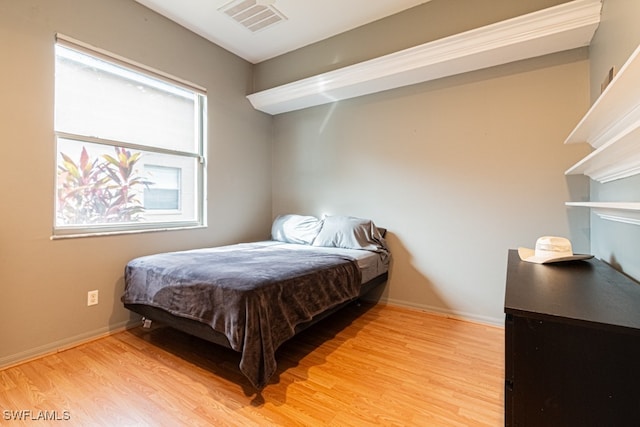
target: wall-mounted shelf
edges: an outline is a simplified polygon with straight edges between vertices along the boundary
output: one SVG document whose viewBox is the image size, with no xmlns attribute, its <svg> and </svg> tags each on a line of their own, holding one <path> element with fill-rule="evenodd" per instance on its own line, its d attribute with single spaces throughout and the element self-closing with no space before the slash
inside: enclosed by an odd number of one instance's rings
<svg viewBox="0 0 640 427">
<path fill-rule="evenodd" d="M 596 215 L 603 219 L 637 225 L 640 225 L 640 203 L 634 202 L 566 202 L 566 205 L 572 207 L 586 207 L 591 208 Z"/>
<path fill-rule="evenodd" d="M 627 61 L 566 140 L 565 143 L 587 142 L 596 149 L 576 164 L 566 171 L 566 174 L 584 174 L 597 181 L 603 183 L 630 176 L 640 173 L 640 45 Z"/>
<path fill-rule="evenodd" d="M 600 20 L 601 0 L 575 0 L 549 8 L 451 36 L 360 63 L 248 95 L 247 97 L 256 109 L 271 114 L 278 114 L 355 97 L 520 60 L 589 45 Z"/>
</svg>

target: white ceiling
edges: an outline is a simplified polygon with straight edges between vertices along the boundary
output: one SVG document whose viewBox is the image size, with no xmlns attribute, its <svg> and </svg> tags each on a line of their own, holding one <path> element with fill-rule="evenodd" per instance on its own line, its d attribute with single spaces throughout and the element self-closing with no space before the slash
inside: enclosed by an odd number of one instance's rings
<svg viewBox="0 0 640 427">
<path fill-rule="evenodd" d="M 231 0 L 134 0 L 252 63 L 257 63 L 399 12 L 431 0 L 287 0 L 261 0 L 272 4 L 288 18 L 277 24 L 254 33 L 217 9 L 225 5 Z"/>
</svg>

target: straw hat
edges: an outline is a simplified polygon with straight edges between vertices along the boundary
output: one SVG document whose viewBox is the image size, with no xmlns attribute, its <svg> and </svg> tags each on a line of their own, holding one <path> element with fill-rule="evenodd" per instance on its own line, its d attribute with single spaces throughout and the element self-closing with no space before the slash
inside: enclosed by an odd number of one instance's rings
<svg viewBox="0 0 640 427">
<path fill-rule="evenodd" d="M 567 261 L 583 260 L 592 258 L 594 255 L 582 254 L 574 254 L 569 240 L 562 237 L 548 236 L 544 236 L 537 239 L 535 246 L 535 250 L 521 247 L 517 249 L 521 260 L 539 264 L 543 264 Z"/>
</svg>

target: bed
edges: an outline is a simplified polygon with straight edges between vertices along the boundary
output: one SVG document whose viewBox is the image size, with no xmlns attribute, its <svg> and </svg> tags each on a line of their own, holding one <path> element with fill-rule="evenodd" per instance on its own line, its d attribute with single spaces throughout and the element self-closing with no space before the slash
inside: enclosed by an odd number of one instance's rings
<svg viewBox="0 0 640 427">
<path fill-rule="evenodd" d="M 271 240 L 150 255 L 131 260 L 125 267 L 125 290 L 122 301 L 126 308 L 142 316 L 234 350 L 240 353 L 240 370 L 257 390 L 262 390 L 277 369 L 275 353 L 281 344 L 306 328 L 364 295 L 387 280 L 390 255 L 384 237 L 385 231 L 366 219 L 342 216 L 330 216 L 320 219 L 310 216 L 289 214 L 276 217 L 272 227 Z"/>
</svg>

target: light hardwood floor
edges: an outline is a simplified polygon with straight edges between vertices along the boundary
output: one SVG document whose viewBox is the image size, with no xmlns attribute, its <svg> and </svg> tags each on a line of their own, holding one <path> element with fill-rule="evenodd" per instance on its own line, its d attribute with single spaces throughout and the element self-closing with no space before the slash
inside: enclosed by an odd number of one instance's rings
<svg viewBox="0 0 640 427">
<path fill-rule="evenodd" d="M 258 395 L 238 370 L 239 354 L 164 327 L 137 328 L 16 366 L 0 372 L 0 425 L 113 426 L 367 426 L 503 426 L 504 329 L 451 319 L 414 310 L 382 305 L 361 304 L 348 307 L 316 325 L 284 344 L 277 352 L 278 372 L 269 385 Z M 25 422 L 7 419 L 20 416 L 41 420 Z"/>
</svg>

